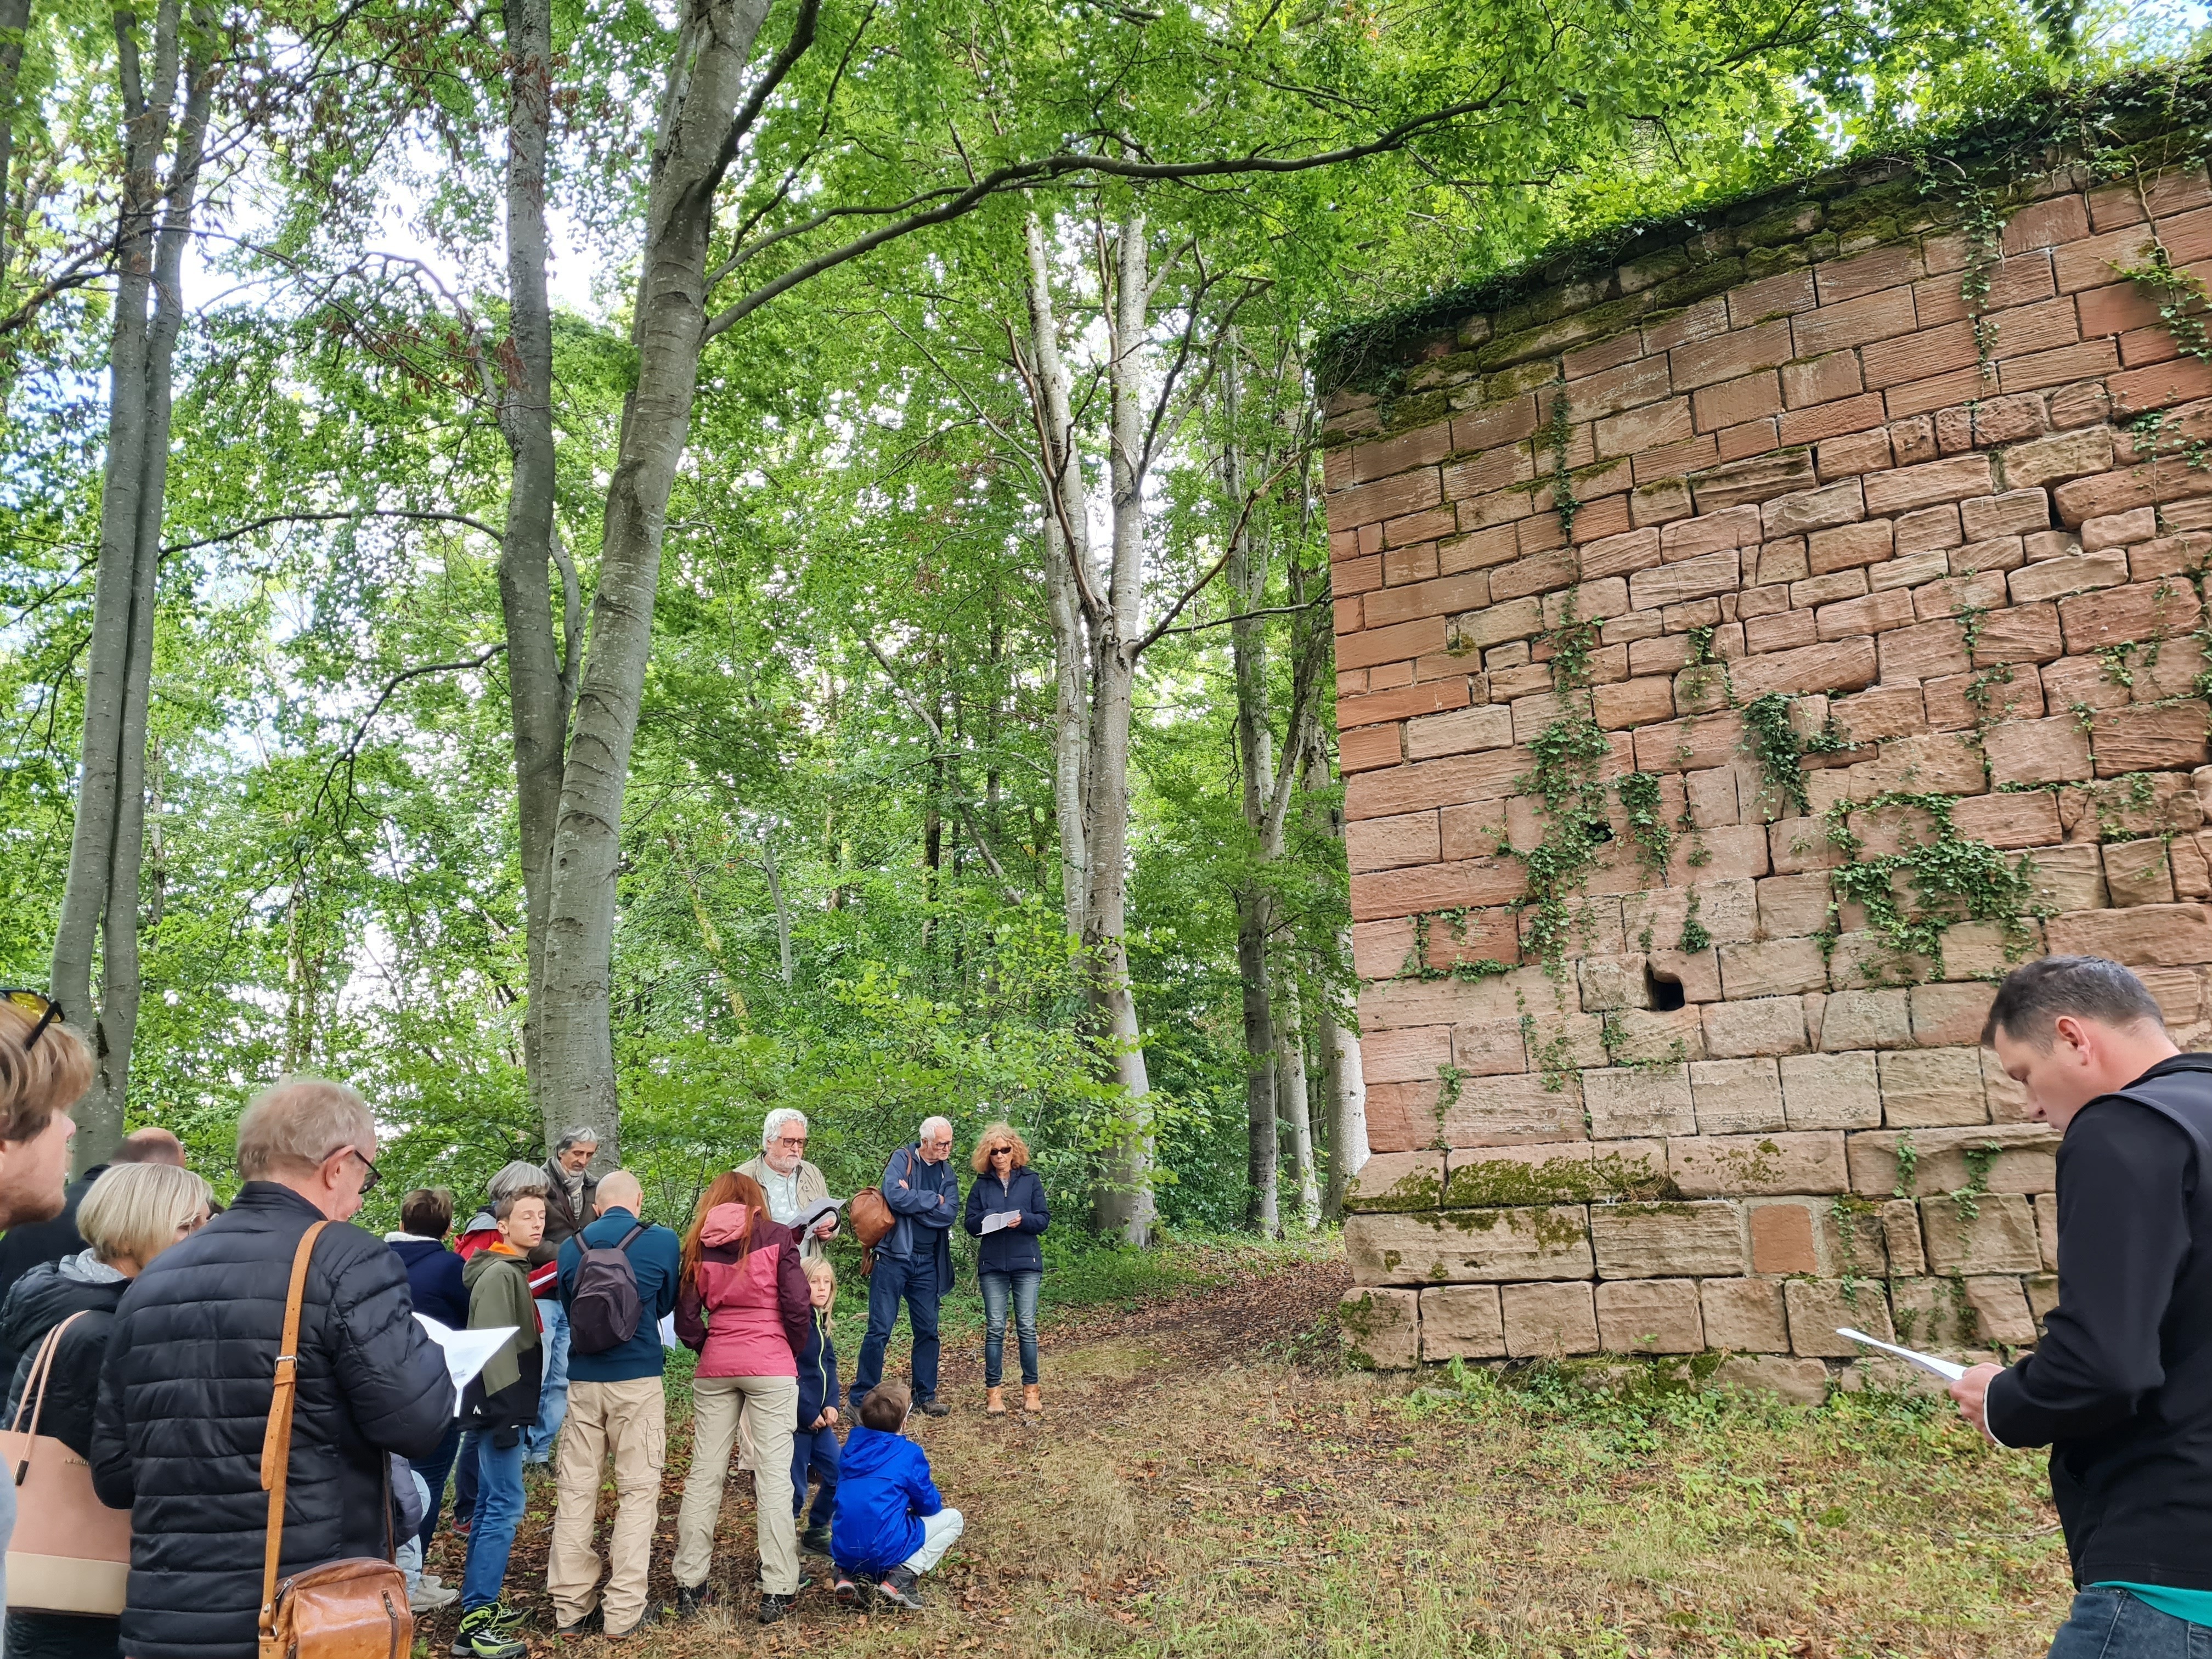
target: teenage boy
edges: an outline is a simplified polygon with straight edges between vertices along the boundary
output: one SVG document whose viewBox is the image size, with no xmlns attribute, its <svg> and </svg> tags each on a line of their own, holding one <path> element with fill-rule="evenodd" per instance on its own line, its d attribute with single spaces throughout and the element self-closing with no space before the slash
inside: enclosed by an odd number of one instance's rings
<svg viewBox="0 0 2212 1659">
<path fill-rule="evenodd" d="M 889 1603 L 911 1611 L 925 1606 L 916 1588 L 919 1576 L 933 1569 L 964 1530 L 961 1512 L 944 1507 L 923 1449 L 903 1435 L 913 1398 L 903 1382 L 880 1382 L 859 1407 L 859 1420 L 842 1451 L 830 1543 L 836 1598 L 845 1607 L 865 1606 L 869 1585 Z"/>
<path fill-rule="evenodd" d="M 2057 1179 L 2059 1295 L 2037 1350 L 2008 1368 L 1978 1364 L 1949 1389 L 1964 1414 L 2001 1445 L 2052 1447 L 2049 1473 L 2078 1592 L 2050 1651 L 2054 1659 L 2133 1659 L 2212 1652 L 2212 1056 L 2181 1054 L 2166 1031 L 2160 1004 L 2129 969 L 2099 957 L 2049 957 L 2016 968 L 2000 986 L 1982 1036 L 2008 1075 L 2024 1086 L 2029 1113 L 2061 1131 Z"/>
<path fill-rule="evenodd" d="M 525 1435 L 538 1419 L 543 1348 L 526 1259 L 544 1235 L 547 1204 L 542 1189 L 528 1188 L 504 1193 L 492 1206 L 500 1237 L 471 1257 L 464 1267 L 471 1329 L 514 1328 L 515 1334 L 495 1353 L 468 1390 L 463 1413 L 477 1458 L 477 1493 L 463 1576 L 461 1619 L 450 1650 L 456 1659 L 524 1659 L 528 1649 L 511 1633 L 524 1616 L 501 1599 L 503 1580 L 524 1503 Z"/>
</svg>

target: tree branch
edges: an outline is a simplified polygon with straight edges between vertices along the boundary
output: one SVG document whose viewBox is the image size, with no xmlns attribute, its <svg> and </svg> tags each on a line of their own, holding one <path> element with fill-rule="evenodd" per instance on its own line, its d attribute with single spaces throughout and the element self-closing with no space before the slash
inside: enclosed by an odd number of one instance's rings
<svg viewBox="0 0 2212 1659">
<path fill-rule="evenodd" d="M 477 519 L 460 514 L 432 510 L 384 508 L 323 512 L 279 513 L 259 518 L 212 536 L 161 547 L 161 552 L 163 556 L 237 539 L 270 525 L 291 522 L 323 522 L 373 518 L 392 518 L 417 521 L 456 523 L 497 539 L 500 532 Z"/>
<path fill-rule="evenodd" d="M 349 776 L 348 799 L 352 799 L 351 778 L 361 743 L 381 709 L 404 683 L 434 673 L 447 672 L 464 672 L 482 667 L 507 650 L 504 642 L 487 647 L 478 657 L 466 660 L 425 665 L 403 671 L 390 678 L 357 726 L 351 738 L 326 771 L 317 794 L 311 815 L 319 813 L 339 767 L 344 766 Z"/>
</svg>

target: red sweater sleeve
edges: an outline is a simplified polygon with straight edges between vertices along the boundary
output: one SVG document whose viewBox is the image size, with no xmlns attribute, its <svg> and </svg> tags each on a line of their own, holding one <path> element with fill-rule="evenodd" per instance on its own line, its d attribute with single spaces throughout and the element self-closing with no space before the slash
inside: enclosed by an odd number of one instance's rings
<svg viewBox="0 0 2212 1659">
<path fill-rule="evenodd" d="M 804 1352 L 811 1334 L 811 1288 L 800 1264 L 799 1243 L 796 1233 L 786 1228 L 787 1240 L 778 1244 L 777 1282 L 779 1313 L 794 1357 Z"/>
</svg>

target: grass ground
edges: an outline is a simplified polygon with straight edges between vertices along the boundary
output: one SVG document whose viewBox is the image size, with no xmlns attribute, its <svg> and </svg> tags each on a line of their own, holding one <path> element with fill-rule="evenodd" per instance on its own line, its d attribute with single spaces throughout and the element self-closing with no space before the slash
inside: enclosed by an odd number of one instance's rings
<svg viewBox="0 0 2212 1659">
<path fill-rule="evenodd" d="M 969 1516 L 967 1537 L 926 1588 L 932 1608 L 911 1618 L 842 1614 L 823 1589 L 807 1591 L 794 1618 L 763 1631 L 749 1616 L 755 1556 L 749 1486 L 731 1485 L 714 1571 L 731 1610 L 620 1644 L 625 1659 L 682 1659 L 739 1650 L 776 1655 L 1246 1656 L 1834 1656 L 1836 1659 L 2004 1659 L 2042 1654 L 2068 1597 L 2065 1562 L 2037 1455 L 1995 1449 L 1934 1401 L 1888 1395 L 1844 1395 L 1816 1410 L 1652 1388 L 1616 1397 L 1553 1371 L 1375 1376 L 1342 1370 L 1328 1320 L 1346 1275 L 1335 1249 L 1193 1245 L 1150 1262 L 1092 1263 L 1090 1301 L 1063 1286 L 1043 1340 L 1048 1412 L 1037 1421 L 981 1416 L 979 1340 L 948 1340 L 945 1389 L 956 1413 L 918 1428 L 948 1500 Z M 510 1583 L 540 1617 L 526 1634 L 535 1650 L 554 1646 L 541 1583 L 551 1489 L 534 1487 Z M 653 1586 L 663 1594 L 689 1435 L 675 1411 Z M 431 1565 L 458 1582 L 459 1551 L 441 1538 Z M 613 1659 L 616 1644 L 574 1643 L 577 1659 Z M 449 1618 L 425 1623 L 435 1652 L 451 1638 Z"/>
</svg>

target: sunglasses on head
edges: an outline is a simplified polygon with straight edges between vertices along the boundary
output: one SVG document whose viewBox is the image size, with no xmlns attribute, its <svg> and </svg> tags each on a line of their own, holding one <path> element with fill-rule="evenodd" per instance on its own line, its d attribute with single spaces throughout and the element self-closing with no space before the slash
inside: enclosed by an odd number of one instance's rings
<svg viewBox="0 0 2212 1659">
<path fill-rule="evenodd" d="M 42 992 L 26 988 L 0 988 L 0 998 L 36 1021 L 22 1045 L 26 1053 L 34 1048 L 48 1027 L 64 1018 L 60 1006 Z"/>
</svg>

